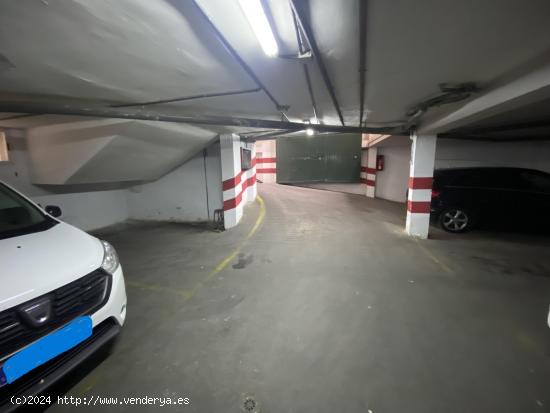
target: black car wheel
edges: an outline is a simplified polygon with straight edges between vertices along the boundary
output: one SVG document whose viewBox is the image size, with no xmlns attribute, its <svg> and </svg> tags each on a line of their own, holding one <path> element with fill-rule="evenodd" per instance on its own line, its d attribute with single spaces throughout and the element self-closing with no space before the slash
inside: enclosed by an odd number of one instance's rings
<svg viewBox="0 0 550 413">
<path fill-rule="evenodd" d="M 468 210 L 458 207 L 450 207 L 445 209 L 440 213 L 439 218 L 439 223 L 443 229 L 449 232 L 455 233 L 459 233 L 467 231 L 472 228 L 473 224 L 473 216 Z"/>
</svg>

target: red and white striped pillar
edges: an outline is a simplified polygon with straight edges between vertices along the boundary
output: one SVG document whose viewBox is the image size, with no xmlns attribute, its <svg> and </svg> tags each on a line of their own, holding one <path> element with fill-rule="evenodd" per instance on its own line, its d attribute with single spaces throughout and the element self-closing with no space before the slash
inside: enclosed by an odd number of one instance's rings
<svg viewBox="0 0 550 413">
<path fill-rule="evenodd" d="M 360 180 L 361 184 L 365 185 L 364 189 L 366 195 L 367 174 L 367 167 L 368 149 L 366 148 L 362 148 L 361 155 Z"/>
<path fill-rule="evenodd" d="M 436 135 L 418 135 L 414 133 L 410 136 L 412 141 L 411 152 L 410 169 L 408 185 L 407 215 L 406 220 L 406 230 L 407 234 L 424 239 L 428 237 L 430 218 L 430 212 L 432 188 L 436 143 L 437 139 Z"/>
<path fill-rule="evenodd" d="M 377 147 L 370 147 L 367 152 L 367 158 L 366 181 L 367 189 L 366 193 L 367 197 L 375 198 L 376 174 Z"/>
<path fill-rule="evenodd" d="M 238 135 L 230 134 L 226 135 L 220 135 L 221 160 L 224 221 L 224 225 L 226 229 L 236 226 L 242 218 L 244 205 L 255 200 L 257 194 L 256 177 L 256 170 L 255 147 L 253 143 L 243 143 Z M 241 148 L 250 149 L 252 154 L 252 167 L 246 170 L 242 170 L 241 163 Z"/>
<path fill-rule="evenodd" d="M 264 183 L 276 183 L 276 139 L 273 140 L 257 141 L 255 144 L 257 152 L 257 179 Z"/>
</svg>

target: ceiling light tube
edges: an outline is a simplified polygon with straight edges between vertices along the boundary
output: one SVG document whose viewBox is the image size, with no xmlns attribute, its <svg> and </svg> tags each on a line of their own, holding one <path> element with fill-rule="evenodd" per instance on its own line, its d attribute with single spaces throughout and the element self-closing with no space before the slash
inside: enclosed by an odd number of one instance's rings
<svg viewBox="0 0 550 413">
<path fill-rule="evenodd" d="M 275 57 L 278 53 L 278 47 L 272 27 L 270 25 L 262 5 L 261 0 L 239 0 L 240 5 L 251 27 L 265 54 L 270 57 Z"/>
</svg>

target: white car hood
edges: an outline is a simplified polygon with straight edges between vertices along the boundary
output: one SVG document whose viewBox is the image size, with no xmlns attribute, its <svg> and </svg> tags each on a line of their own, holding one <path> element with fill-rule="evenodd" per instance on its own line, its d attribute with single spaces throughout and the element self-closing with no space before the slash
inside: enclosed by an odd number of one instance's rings
<svg viewBox="0 0 550 413">
<path fill-rule="evenodd" d="M 48 230 L 0 240 L 0 311 L 4 310 L 49 292 L 91 272 L 100 267 L 103 259 L 103 247 L 97 239 L 82 231 L 67 224 L 61 222 Z"/>
</svg>

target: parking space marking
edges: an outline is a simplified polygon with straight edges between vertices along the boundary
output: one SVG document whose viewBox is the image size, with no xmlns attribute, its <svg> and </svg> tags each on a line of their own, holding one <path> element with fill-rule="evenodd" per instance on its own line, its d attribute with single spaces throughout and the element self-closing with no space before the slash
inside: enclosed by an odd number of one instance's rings
<svg viewBox="0 0 550 413">
<path fill-rule="evenodd" d="M 209 282 L 212 278 L 223 270 L 234 260 L 257 231 L 263 222 L 265 217 L 266 211 L 264 199 L 259 195 L 257 195 L 256 199 L 260 206 L 260 211 L 255 223 L 251 230 L 249 232 L 234 251 L 222 260 L 206 277 L 203 282 L 198 282 L 190 292 L 189 299 L 193 297 L 199 290 L 203 288 L 205 283 Z"/>
<path fill-rule="evenodd" d="M 260 227 L 264 220 L 266 212 L 264 199 L 258 194 L 256 200 L 260 206 L 260 212 L 253 227 L 239 244 L 236 249 L 221 261 L 218 264 L 204 279 L 196 283 L 194 287 L 190 290 L 180 290 L 155 284 L 150 284 L 133 281 L 126 281 L 127 286 L 147 291 L 174 294 L 176 294 L 182 297 L 184 301 L 191 299 L 197 292 L 203 288 L 205 284 L 211 280 L 216 275 L 226 268 L 238 255 Z"/>
<path fill-rule="evenodd" d="M 430 251 L 420 243 L 415 237 L 412 238 L 421 251 L 436 264 L 445 272 L 450 273 L 454 272 L 447 266 L 447 265 L 442 262 Z"/>
</svg>

